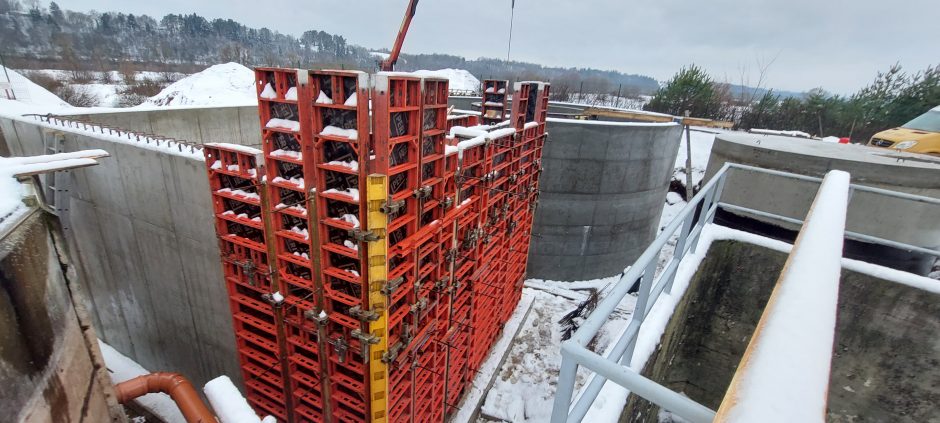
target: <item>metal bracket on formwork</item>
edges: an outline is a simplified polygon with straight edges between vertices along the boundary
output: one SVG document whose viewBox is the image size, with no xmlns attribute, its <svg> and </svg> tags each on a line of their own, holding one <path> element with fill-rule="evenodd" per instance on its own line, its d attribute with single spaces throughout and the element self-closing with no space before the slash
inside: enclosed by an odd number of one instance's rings
<svg viewBox="0 0 940 423">
<path fill-rule="evenodd" d="M 439 291 L 443 291 L 446 287 L 448 283 L 450 280 L 450 276 L 445 276 L 435 282 L 434 287 L 435 290 Z"/>
<path fill-rule="evenodd" d="M 359 229 L 351 229 L 347 231 L 348 235 L 354 239 L 359 242 L 372 242 L 380 240 L 381 238 L 379 235 L 372 231 L 363 231 Z"/>
<path fill-rule="evenodd" d="M 427 307 L 428 303 L 428 298 L 426 297 L 422 297 L 411 306 L 410 308 L 412 312 L 419 312 Z"/>
<path fill-rule="evenodd" d="M 333 347 L 337 357 L 339 363 L 341 364 L 345 362 L 345 356 L 349 346 L 344 337 L 340 335 L 340 337 L 328 341 Z"/>
<path fill-rule="evenodd" d="M 396 278 L 389 281 L 381 287 L 381 293 L 387 297 L 391 295 L 404 281 L 404 276 L 400 276 Z"/>
<path fill-rule="evenodd" d="M 389 200 L 387 201 L 383 201 L 379 208 L 380 212 L 386 215 L 394 214 L 396 213 L 405 206 L 405 201 L 401 200 L 395 201 Z"/>
<path fill-rule="evenodd" d="M 451 207 L 454 203 L 453 197 L 447 196 L 441 200 L 440 205 L 445 210 Z"/>
<path fill-rule="evenodd" d="M 382 355 L 381 361 L 386 364 L 393 362 L 398 356 L 400 350 L 404 348 L 404 344 L 400 341 L 394 345 L 390 348 L 389 348 L 387 352 Z"/>
<path fill-rule="evenodd" d="M 361 306 L 355 306 L 348 309 L 348 314 L 362 321 L 366 322 L 370 322 L 375 321 L 379 319 L 378 313 L 372 310 L 366 311 L 362 310 Z"/>
<path fill-rule="evenodd" d="M 388 175 L 373 174 L 366 176 L 367 228 L 375 237 L 366 243 L 366 251 L 369 313 L 374 313 L 376 318 L 368 323 L 370 341 L 363 345 L 369 345 L 367 352 L 364 347 L 363 355 L 368 364 L 368 381 L 370 404 L 369 410 L 370 416 L 369 421 L 373 423 L 385 423 L 388 419 L 388 401 L 389 391 L 388 366 L 384 358 L 388 353 L 388 297 L 386 293 L 388 272 L 387 242 L 386 235 L 389 214 L 398 212 L 405 205 L 404 201 L 394 202 L 388 200 Z"/>
<path fill-rule="evenodd" d="M 418 199 L 424 199 L 430 197 L 433 187 L 429 185 L 420 187 L 413 191 L 413 195 Z"/>
<path fill-rule="evenodd" d="M 322 311 L 318 312 L 312 309 L 304 311 L 303 316 L 307 319 L 315 322 L 319 325 L 324 325 L 328 321 L 328 317 L 326 313 Z"/>
<path fill-rule="evenodd" d="M 452 261 L 456 259 L 458 252 L 457 248 L 453 248 L 445 252 L 445 260 L 450 261 Z"/>
<path fill-rule="evenodd" d="M 255 275 L 257 267 L 251 260 L 247 260 L 242 262 L 236 261 L 235 264 L 241 268 L 245 274 L 249 285 L 255 286 Z"/>
<path fill-rule="evenodd" d="M 368 345 L 374 345 L 379 343 L 382 341 L 376 336 L 368 333 L 364 333 L 358 329 L 353 329 L 350 333 L 352 337 L 359 339 L 364 345 L 364 347 Z"/>
</svg>

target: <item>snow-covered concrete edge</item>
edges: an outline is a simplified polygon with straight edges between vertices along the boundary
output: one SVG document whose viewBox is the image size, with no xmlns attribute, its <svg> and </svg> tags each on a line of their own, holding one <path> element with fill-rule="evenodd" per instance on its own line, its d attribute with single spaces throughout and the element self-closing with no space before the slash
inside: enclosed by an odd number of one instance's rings
<svg viewBox="0 0 940 423">
<path fill-rule="evenodd" d="M 793 244 L 714 224 L 709 224 L 702 230 L 695 253 L 689 252 L 681 262 L 677 270 L 671 295 L 663 292 L 650 311 L 639 331 L 636 348 L 630 367 L 633 371 L 640 372 L 659 344 L 666 327 L 675 309 L 714 241 L 738 241 L 789 254 Z M 940 285 L 936 280 L 874 264 L 846 258 L 841 258 L 842 268 L 930 292 L 940 294 Z M 616 384 L 607 382 L 604 386 L 585 417 L 584 421 L 603 423 L 614 423 L 618 421 L 629 394 L 628 390 Z M 610 347 L 601 355 L 606 355 L 616 342 L 612 342 Z M 590 379 L 582 385 L 582 389 L 590 384 Z M 574 398 L 579 398 L 582 392 L 578 391 Z M 623 335 L 622 331 L 615 339 Z"/>
<path fill-rule="evenodd" d="M 115 134 L 106 134 L 81 127 L 64 124 L 57 124 L 43 121 L 37 116 L 18 116 L 0 112 L 0 116 L 16 121 L 62 132 L 91 137 L 105 141 L 117 143 L 178 156 L 199 161 L 205 161 L 202 149 L 196 149 L 191 146 L 147 137 L 142 134 L 143 140 L 138 141 L 136 133 L 115 130 Z M 102 128 L 98 125 L 87 124 L 88 128 Z"/>
<path fill-rule="evenodd" d="M 505 325 L 501 336 L 494 345 L 481 365 L 476 375 L 472 381 L 464 398 L 458 405 L 458 410 L 450 420 L 451 423 L 469 423 L 474 416 L 483 405 L 487 394 L 513 344 L 514 339 L 522 328 L 522 324 L 526 321 L 535 299 L 534 295 L 527 293 L 524 289 L 521 299 Z"/>
</svg>

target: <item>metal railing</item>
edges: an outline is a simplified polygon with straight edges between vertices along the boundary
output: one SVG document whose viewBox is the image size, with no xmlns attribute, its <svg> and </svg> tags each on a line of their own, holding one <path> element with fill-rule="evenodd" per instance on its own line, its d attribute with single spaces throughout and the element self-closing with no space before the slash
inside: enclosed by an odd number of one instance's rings
<svg viewBox="0 0 940 423">
<path fill-rule="evenodd" d="M 849 173 L 833 170 L 828 173 L 822 182 L 775 286 L 720 406 L 715 420 L 724 423 L 753 422 L 822 422 L 826 413 L 833 345 L 835 337 L 843 245 L 849 198 Z M 774 408 L 778 404 L 793 404 L 784 411 Z M 806 329 L 810 321 L 813 329 Z M 782 365 L 781 358 L 787 361 Z"/>
<path fill-rule="evenodd" d="M 711 422 L 715 416 L 714 411 L 641 375 L 629 368 L 635 350 L 640 329 L 652 308 L 663 292 L 670 293 L 681 261 L 690 252 L 694 252 L 705 225 L 712 223 L 719 208 L 740 213 L 748 213 L 795 224 L 802 224 L 802 220 L 724 203 L 720 201 L 729 174 L 735 171 L 757 172 L 786 178 L 821 183 L 821 178 L 807 176 L 743 165 L 726 163 L 701 189 L 658 236 L 604 297 L 571 337 L 561 345 L 562 360 L 551 422 L 556 423 L 581 421 L 608 380 L 624 387 L 633 393 L 692 422 Z M 640 281 L 635 310 L 631 321 L 615 344 L 603 356 L 588 349 L 588 345 L 637 281 Z M 940 257 L 940 251 L 854 232 L 846 231 L 845 237 Z M 940 200 L 875 188 L 851 184 L 849 195 L 854 191 L 862 191 L 922 203 L 940 206 Z M 661 252 L 673 236 L 678 236 L 673 254 L 657 277 L 656 272 Z M 576 375 L 580 365 L 593 372 L 573 402 Z"/>
</svg>

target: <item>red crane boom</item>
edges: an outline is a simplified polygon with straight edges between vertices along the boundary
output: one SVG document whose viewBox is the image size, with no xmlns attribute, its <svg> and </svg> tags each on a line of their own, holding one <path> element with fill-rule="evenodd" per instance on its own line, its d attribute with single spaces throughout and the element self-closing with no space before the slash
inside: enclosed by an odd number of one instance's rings
<svg viewBox="0 0 940 423">
<path fill-rule="evenodd" d="M 401 50 L 403 43 L 411 22 L 416 12 L 417 5 L 419 0 L 410 0 L 399 31 L 389 57 L 380 62 L 379 66 L 381 71 L 393 71 Z"/>
</svg>

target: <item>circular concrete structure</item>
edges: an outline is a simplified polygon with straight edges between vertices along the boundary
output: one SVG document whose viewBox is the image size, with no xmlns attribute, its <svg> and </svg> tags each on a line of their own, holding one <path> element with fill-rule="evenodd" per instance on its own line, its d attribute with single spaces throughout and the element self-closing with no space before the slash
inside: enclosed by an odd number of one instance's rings
<svg viewBox="0 0 940 423">
<path fill-rule="evenodd" d="M 588 280 L 612 276 L 620 273 L 640 255 L 656 235 L 680 140 L 681 127 L 674 123 L 636 123 L 550 119 L 547 126 L 549 135 L 543 149 L 539 202 L 535 218 L 527 275 L 532 278 L 566 281 Z"/>
</svg>

